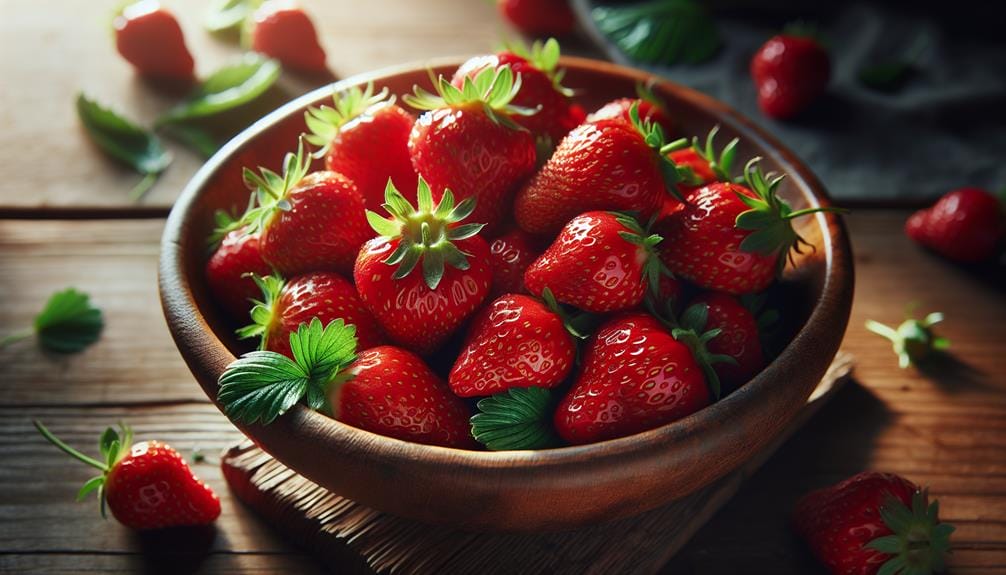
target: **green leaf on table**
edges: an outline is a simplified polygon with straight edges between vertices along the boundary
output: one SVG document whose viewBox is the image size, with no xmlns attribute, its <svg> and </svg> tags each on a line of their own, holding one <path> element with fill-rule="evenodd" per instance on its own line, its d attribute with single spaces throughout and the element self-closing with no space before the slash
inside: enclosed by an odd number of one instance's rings
<svg viewBox="0 0 1006 575">
<path fill-rule="evenodd" d="M 902 88 L 915 70 L 913 63 L 904 61 L 889 61 L 863 67 L 858 72 L 858 79 L 865 86 L 874 90 L 884 92 L 894 92 Z"/>
<path fill-rule="evenodd" d="M 189 148 L 194 150 L 205 158 L 213 156 L 219 149 L 219 144 L 211 134 L 201 128 L 188 124 L 179 123 L 175 124 L 170 124 L 163 127 L 164 133 L 168 136 Z"/>
<path fill-rule="evenodd" d="M 695 64 L 709 60 L 719 50 L 720 40 L 715 22 L 705 6 L 696 0 L 656 0 L 639 4 L 595 7 L 591 15 L 599 31 L 615 44 L 622 52 L 637 62 L 653 64 L 671 65 L 680 63 Z"/>
<path fill-rule="evenodd" d="M 238 29 L 242 24 L 257 8 L 263 2 L 260 0 L 212 0 L 207 8 L 203 22 L 204 27 L 207 31 L 215 33 Z"/>
<path fill-rule="evenodd" d="M 35 318 L 34 329 L 40 345 L 47 350 L 63 353 L 79 352 L 96 341 L 99 337 L 104 325 L 101 311 L 91 305 L 88 295 L 74 289 L 70 288 L 52 295 L 43 309 Z"/>
<path fill-rule="evenodd" d="M 472 436 L 492 451 L 542 449 L 558 445 L 558 440 L 552 429 L 552 395 L 549 390 L 539 387 L 511 388 L 511 389 L 481 400 L 477 404 L 478 413 L 471 418 Z"/>
<path fill-rule="evenodd" d="M 172 124 L 184 121 L 211 116 L 230 110 L 253 100 L 262 94 L 276 82 L 282 70 L 278 62 L 250 52 L 239 63 L 222 68 L 209 76 L 185 100 L 169 110 L 157 121 L 158 125 Z"/>
</svg>

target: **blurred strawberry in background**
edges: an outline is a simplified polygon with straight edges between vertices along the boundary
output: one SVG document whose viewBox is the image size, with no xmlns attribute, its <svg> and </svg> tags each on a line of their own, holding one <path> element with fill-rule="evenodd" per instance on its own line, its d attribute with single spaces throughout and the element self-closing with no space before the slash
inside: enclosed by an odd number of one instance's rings
<svg viewBox="0 0 1006 575">
<path fill-rule="evenodd" d="M 982 188 L 967 187 L 954 190 L 941 197 L 932 207 L 917 211 L 906 222 L 905 231 L 912 240 L 952 260 L 968 263 L 975 263 L 990 260 L 996 255 L 998 248 L 1006 233 L 1006 202 Z"/>
<path fill-rule="evenodd" d="M 182 30 L 174 15 L 163 8 L 155 0 L 144 0 L 124 6 L 114 17 L 113 22 L 117 50 L 141 75 L 153 78 L 189 82 L 194 80 L 194 61 L 185 44 Z"/>
<path fill-rule="evenodd" d="M 567 0 L 499 0 L 497 5 L 502 16 L 509 22 L 523 33 L 532 36 L 566 36 L 572 31 L 575 21 L 573 12 L 570 8 Z"/>
<path fill-rule="evenodd" d="M 751 75 L 757 90 L 759 108 L 767 116 L 778 119 L 787 119 L 798 115 L 817 99 L 826 89 L 830 76 L 830 63 L 828 55 L 818 40 L 809 35 L 797 31 L 772 37 L 755 53 L 750 65 Z"/>
<path fill-rule="evenodd" d="M 325 51 L 320 44 L 316 30 L 311 19 L 304 10 L 289 0 L 269 0 L 261 5 L 252 15 L 250 23 L 250 47 L 257 52 L 278 60 L 286 67 L 298 71 L 308 73 L 323 73 L 327 72 Z"/>
</svg>

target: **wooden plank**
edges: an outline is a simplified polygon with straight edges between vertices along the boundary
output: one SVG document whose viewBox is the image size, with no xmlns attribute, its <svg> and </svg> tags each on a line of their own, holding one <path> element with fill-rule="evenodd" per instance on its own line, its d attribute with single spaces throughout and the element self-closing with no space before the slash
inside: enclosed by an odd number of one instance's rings
<svg viewBox="0 0 1006 575">
<path fill-rule="evenodd" d="M 296 573 L 306 575 L 323 572 L 314 560 L 303 555 L 243 554 L 230 554 L 199 556 L 180 556 L 176 554 L 146 555 L 138 554 L 120 555 L 62 553 L 56 554 L 22 555 L 0 555 L 0 572 L 12 575 L 17 574 L 79 575 L 86 573 L 115 574 L 158 573 L 173 575 L 180 573 L 211 573 L 245 575 L 252 574 Z"/>
</svg>

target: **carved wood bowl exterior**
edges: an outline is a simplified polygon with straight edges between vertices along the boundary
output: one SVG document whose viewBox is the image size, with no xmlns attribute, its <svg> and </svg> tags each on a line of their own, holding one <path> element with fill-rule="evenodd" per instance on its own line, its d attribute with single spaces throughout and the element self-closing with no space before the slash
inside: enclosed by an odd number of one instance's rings
<svg viewBox="0 0 1006 575">
<path fill-rule="evenodd" d="M 639 434 L 595 444 L 538 451 L 488 452 L 466 451 L 405 442 L 356 429 L 300 405 L 268 426 L 238 424 L 240 429 L 274 457 L 316 483 L 369 507 L 410 518 L 472 530 L 521 531 L 565 529 L 637 514 L 688 494 L 733 470 L 773 440 L 801 408 L 834 357 L 846 329 L 853 293 L 852 255 L 843 222 L 833 214 L 817 214 L 798 221 L 798 232 L 814 246 L 788 267 L 778 288 L 783 315 L 790 320 L 790 341 L 763 372 L 728 397 L 682 420 Z M 415 83 L 429 87 L 427 68 L 449 76 L 461 60 L 390 69 L 357 76 L 306 94 L 262 118 L 222 148 L 192 179 L 169 216 L 162 242 L 159 279 L 161 299 L 168 324 L 182 356 L 210 399 L 216 400 L 218 375 L 247 348 L 236 340 L 231 325 L 211 302 L 203 271 L 207 255 L 206 242 L 217 209 L 240 210 L 246 205 L 248 192 L 242 182 L 241 168 L 263 165 L 278 170 L 283 154 L 294 149 L 306 106 L 329 102 L 333 91 L 370 81 L 394 94 L 409 93 Z M 738 159 L 761 155 L 763 168 L 787 174 L 780 192 L 796 209 L 830 204 L 824 189 L 808 168 L 771 136 L 723 104 L 690 89 L 660 80 L 653 86 L 684 134 L 704 134 L 719 123 L 719 143 L 741 137 Z M 564 57 L 567 74 L 564 83 L 578 92 L 577 100 L 589 111 L 614 98 L 632 96 L 637 82 L 652 80 L 647 73 L 599 61 Z"/>
</svg>

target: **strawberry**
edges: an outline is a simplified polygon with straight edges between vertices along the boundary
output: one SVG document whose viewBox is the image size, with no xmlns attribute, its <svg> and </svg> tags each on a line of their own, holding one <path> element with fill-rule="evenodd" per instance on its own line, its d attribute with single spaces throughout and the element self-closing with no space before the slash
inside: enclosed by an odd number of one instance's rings
<svg viewBox="0 0 1006 575">
<path fill-rule="evenodd" d="M 909 317 L 895 329 L 873 320 L 867 320 L 866 327 L 870 331 L 883 337 L 891 342 L 894 352 L 898 355 L 900 368 L 905 369 L 914 363 L 924 362 L 935 351 L 942 351 L 949 348 L 950 342 L 946 337 L 937 336 L 932 327 L 943 321 L 944 317 L 941 312 L 932 312 L 921 320 Z"/>
<path fill-rule="evenodd" d="M 691 147 L 669 152 L 668 159 L 677 166 L 681 180 L 677 186 L 680 193 L 686 195 L 707 184 L 718 181 L 725 182 L 732 181 L 731 170 L 739 139 L 735 137 L 717 156 L 713 142 L 720 126 L 715 126 L 708 134 L 704 147 L 700 146 L 697 137 L 693 137 Z M 682 205 L 678 198 L 671 196 L 665 198 L 661 217 L 665 217 L 680 209 Z"/>
<path fill-rule="evenodd" d="M 260 248 L 263 259 L 285 278 L 313 271 L 334 271 L 346 274 L 350 272 L 360 247 L 370 236 L 365 215 L 364 201 L 355 184 L 337 172 L 322 171 L 308 175 L 310 156 L 306 155 L 302 142 L 296 154 L 287 154 L 282 177 L 264 167 L 259 175 L 245 168 L 244 177 L 246 184 L 254 190 L 259 205 L 248 210 L 239 224 L 247 227 L 249 233 L 261 233 Z"/>
<path fill-rule="evenodd" d="M 97 490 L 103 518 L 106 514 L 106 506 L 120 523 L 134 530 L 150 530 L 171 527 L 206 525 L 216 520 L 221 511 L 220 500 L 210 488 L 195 476 L 183 458 L 171 447 L 157 441 L 148 441 L 132 444 L 132 430 L 127 426 L 120 424 L 120 433 L 110 427 L 102 434 L 100 442 L 101 460 L 92 458 L 67 445 L 56 437 L 40 421 L 34 421 L 36 428 L 49 442 L 76 459 L 98 469 L 102 474 L 87 481 L 78 494 L 78 499 L 82 499 L 92 491 Z"/>
<path fill-rule="evenodd" d="M 363 351 L 345 371 L 347 383 L 330 387 L 329 402 L 334 417 L 347 424 L 386 436 L 419 443 L 473 450 L 477 445 L 470 433 L 469 419 L 473 413 L 463 401 L 451 394 L 447 384 L 433 373 L 423 360 L 414 354 L 394 346 L 380 346 Z"/>
<path fill-rule="evenodd" d="M 323 106 L 309 109 L 305 114 L 305 122 L 312 133 L 305 138 L 309 143 L 320 148 L 316 155 L 324 156 L 326 170 L 342 173 L 356 184 L 368 209 L 376 209 L 383 203 L 385 185 L 390 178 L 405 197 L 415 202 L 415 188 L 416 176 L 408 150 L 408 140 L 415 118 L 395 103 L 394 97 L 389 98 L 387 88 L 374 95 L 372 82 L 362 91 L 357 85 L 333 97 L 334 107 Z"/>
<path fill-rule="evenodd" d="M 303 10 L 290 0 L 266 0 L 253 14 L 250 21 L 250 49 L 280 61 L 284 67 L 311 74 L 322 74 L 328 72 L 325 52 L 320 44 L 316 30 L 311 19 Z"/>
<path fill-rule="evenodd" d="M 649 284 L 654 291 L 658 291 L 660 275 L 667 272 L 654 248 L 663 239 L 658 235 L 647 233 L 632 217 L 616 213 L 595 211 L 581 214 L 567 224 L 553 243 L 525 272 L 525 284 L 531 293 L 541 295 L 547 287 L 558 301 L 587 311 L 599 313 L 629 309 L 641 304 Z"/>
<path fill-rule="evenodd" d="M 602 120 L 620 118 L 631 122 L 631 109 L 634 105 L 638 106 L 638 115 L 641 120 L 650 122 L 659 125 L 667 137 L 675 132 L 673 121 L 667 112 L 664 102 L 652 91 L 652 87 L 644 84 L 636 84 L 637 98 L 621 98 L 609 102 L 586 117 L 586 122 L 596 122 Z"/>
<path fill-rule="evenodd" d="M 161 7 L 159 3 L 153 0 L 143 0 L 127 5 L 114 17 L 113 22 L 117 51 L 142 75 L 154 78 L 178 81 L 189 83 L 194 81 L 194 61 L 185 44 L 182 29 L 172 13 Z"/>
<path fill-rule="evenodd" d="M 561 438 L 570 444 L 584 444 L 630 435 L 660 426 L 684 417 L 708 405 L 716 395 L 708 381 L 709 370 L 702 362 L 717 361 L 721 358 L 703 356 L 700 348 L 693 348 L 668 333 L 658 320 L 644 313 L 633 312 L 615 316 L 600 327 L 591 339 L 578 376 L 569 391 L 560 402 L 554 417 L 555 429 Z M 716 337 L 714 332 L 695 338 L 694 333 L 680 330 L 681 339 L 696 343 Z"/>
<path fill-rule="evenodd" d="M 442 76 L 438 83 L 439 97 L 416 86 L 413 94 L 402 98 L 412 107 L 427 111 L 416 121 L 408 141 L 414 169 L 425 178 L 434 192 L 436 201 L 449 188 L 459 200 L 474 198 L 478 200 L 472 220 L 486 225 L 486 232 L 490 236 L 509 208 L 511 199 L 517 188 L 535 168 L 536 149 L 533 135 L 514 122 L 512 116 L 529 114 L 534 112 L 511 104 L 523 84 L 508 65 L 495 68 L 485 68 L 473 79 L 466 76 L 461 89 L 455 87 Z"/>
<path fill-rule="evenodd" d="M 751 60 L 750 70 L 758 95 L 758 105 L 766 116 L 779 119 L 791 118 L 804 110 L 826 90 L 830 75 L 830 61 L 827 53 L 818 41 L 809 36 L 783 34 L 772 37 L 760 47 Z"/>
<path fill-rule="evenodd" d="M 237 331 L 241 338 L 260 337 L 259 349 L 273 351 L 291 357 L 290 334 L 303 324 L 316 317 L 326 324 L 336 319 L 342 319 L 347 324 L 356 326 L 356 337 L 360 349 L 367 349 L 383 344 L 385 339 L 373 317 L 361 302 L 353 285 L 339 275 L 328 272 L 315 272 L 296 277 L 287 282 L 276 276 L 251 276 L 261 293 L 251 314 L 253 323 Z"/>
<path fill-rule="evenodd" d="M 633 106 L 631 122 L 618 118 L 585 123 L 576 128 L 561 142 L 545 165 L 517 195 L 514 209 L 518 226 L 533 234 L 555 234 L 569 221 L 582 212 L 599 210 L 632 211 L 647 219 L 661 208 L 664 198 L 677 180 L 676 168 L 664 158 L 672 150 L 687 144 L 685 140 L 664 144 L 663 131 L 658 125 L 638 119 L 638 106 Z"/>
<path fill-rule="evenodd" d="M 704 288 L 736 295 L 763 291 L 781 270 L 791 249 L 806 243 L 793 228 L 791 219 L 822 211 L 840 211 L 833 208 L 822 207 L 793 211 L 786 202 L 778 197 L 776 191 L 783 176 L 766 178 L 753 159 L 745 169 L 747 186 L 725 182 L 717 182 L 698 189 L 685 196 L 684 206 L 661 222 L 656 229 L 664 238 L 660 254 L 664 262 L 675 276 L 686 279 Z"/>
<path fill-rule="evenodd" d="M 509 22 L 524 34 L 535 36 L 565 36 L 571 32 L 575 23 L 575 19 L 567 0 L 498 0 L 497 4 L 500 14 Z"/>
<path fill-rule="evenodd" d="M 464 348 L 455 362 L 448 379 L 451 390 L 460 397 L 486 396 L 502 392 L 515 387 L 529 387 L 552 388 L 563 382 L 573 366 L 576 352 L 574 338 L 580 335 L 568 325 L 551 294 L 546 292 L 545 303 L 529 296 L 515 294 L 505 295 L 492 302 L 485 311 L 477 317 L 470 328 Z"/>
<path fill-rule="evenodd" d="M 475 78 L 483 70 L 509 66 L 514 74 L 521 77 L 521 87 L 511 102 L 513 105 L 531 109 L 538 107 L 538 113 L 526 116 L 519 115 L 512 118 L 516 123 L 532 132 L 537 137 L 549 137 L 551 142 L 559 142 L 568 132 L 579 124 L 582 119 L 577 111 L 571 109 L 572 91 L 560 84 L 565 70 L 558 68 L 560 53 L 559 43 L 553 38 L 544 43 L 537 41 L 529 48 L 519 44 L 513 44 L 506 50 L 495 55 L 474 57 L 462 64 L 455 73 L 450 83 L 459 89 L 463 89 L 465 78 Z"/>
<path fill-rule="evenodd" d="M 492 273 L 492 295 L 496 296 L 515 293 L 528 293 L 524 283 L 524 275 L 528 266 L 538 258 L 541 252 L 534 237 L 519 228 L 515 228 L 493 240 L 490 246 L 490 266 Z"/>
<path fill-rule="evenodd" d="M 716 372 L 723 387 L 727 390 L 733 390 L 745 383 L 764 368 L 765 361 L 759 337 L 759 327 L 754 315 L 734 297 L 727 294 L 712 292 L 705 292 L 690 300 L 689 307 L 698 306 L 705 312 L 706 320 L 701 323 L 703 331 L 718 329 L 722 332 L 707 344 L 708 352 L 725 355 L 733 358 L 736 362 L 716 364 L 713 368 Z"/>
<path fill-rule="evenodd" d="M 488 296 L 491 284 L 488 244 L 477 235 L 482 228 L 481 224 L 458 224 L 475 210 L 475 198 L 470 198 L 455 206 L 453 192 L 445 190 L 438 205 L 434 206 L 430 186 L 420 176 L 417 187 L 418 209 L 414 207 L 388 182 L 385 207 L 393 219 L 386 219 L 373 212 L 367 212 L 367 218 L 379 236 L 367 242 L 359 254 L 354 271 L 356 286 L 361 299 L 394 342 L 426 356 L 435 351 Z"/>
<path fill-rule="evenodd" d="M 797 532 L 807 543 L 814 555 L 835 575 L 915 574 L 926 575 L 944 570 L 944 558 L 950 548 L 949 538 L 954 529 L 952 525 L 938 522 L 938 501 L 929 502 L 927 492 L 904 478 L 890 473 L 863 472 L 832 486 L 807 494 L 797 503 L 794 513 L 794 524 Z"/>
<path fill-rule="evenodd" d="M 1006 235 L 1006 205 L 992 194 L 980 188 L 961 188 L 950 192 L 943 196 L 931 207 L 914 213 L 908 220 L 905 227 L 907 235 L 916 242 L 952 260 L 969 263 L 985 261 L 995 256 L 1000 243 Z"/>
<path fill-rule="evenodd" d="M 230 317 L 235 320 L 245 320 L 253 306 L 252 300 L 261 294 L 256 282 L 247 274 L 269 275 L 272 271 L 271 267 L 262 260 L 259 234 L 249 234 L 243 229 L 228 229 L 224 227 L 218 232 L 224 234 L 207 263 L 205 269 L 206 279 L 215 302 L 224 308 Z M 222 211 L 218 218 L 229 219 Z"/>
</svg>

